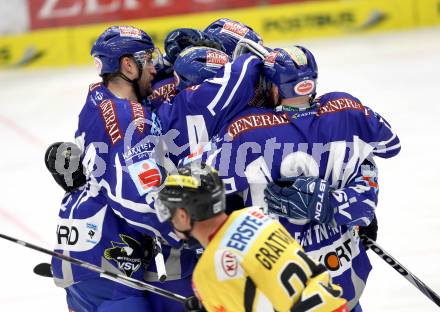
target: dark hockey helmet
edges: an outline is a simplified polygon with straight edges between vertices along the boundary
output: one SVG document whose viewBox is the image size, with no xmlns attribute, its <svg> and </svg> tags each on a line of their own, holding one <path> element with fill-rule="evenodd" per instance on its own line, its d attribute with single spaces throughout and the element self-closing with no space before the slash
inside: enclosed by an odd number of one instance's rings
<svg viewBox="0 0 440 312">
<path fill-rule="evenodd" d="M 214 77 L 218 70 L 226 64 L 226 63 L 231 61 L 230 57 L 222 51 L 206 47 L 190 47 L 181 52 L 174 63 L 174 70 L 176 78 L 176 88 L 180 91 L 190 86 L 201 84 L 206 79 Z"/>
<path fill-rule="evenodd" d="M 187 211 L 193 221 L 200 221 L 207 220 L 225 210 L 225 193 L 223 183 L 215 169 L 199 161 L 195 161 L 178 169 L 177 172 L 168 176 L 162 186 L 155 204 L 156 212 L 160 221 L 163 222 L 170 220 L 178 208 L 182 208 Z"/>
<path fill-rule="evenodd" d="M 295 46 L 287 49 L 276 48 L 266 57 L 264 65 L 264 74 L 265 78 L 273 83 L 279 88 L 280 95 L 281 99 L 307 95 L 314 97 L 316 93 L 316 86 L 318 75 L 318 70 L 314 55 L 307 49 L 300 46 Z"/>
<path fill-rule="evenodd" d="M 179 28 L 169 32 L 164 41 L 164 47 L 166 55 L 166 59 L 169 63 L 173 64 L 178 56 L 185 48 L 195 46 L 202 46 L 211 47 L 219 50 L 224 51 L 224 48 L 220 40 L 212 35 L 201 31 L 196 29 L 188 28 Z"/>
<path fill-rule="evenodd" d="M 256 33 L 252 28 L 242 23 L 226 18 L 222 18 L 215 21 L 208 26 L 204 31 L 204 32 L 212 35 L 218 38 L 222 43 L 225 49 L 225 52 L 231 57 L 237 44 L 240 40 L 244 38 L 249 39 L 257 43 L 262 44 L 262 40 L 261 36 Z"/>
<path fill-rule="evenodd" d="M 121 56 L 133 56 L 141 70 L 147 60 L 157 62 L 161 59 L 160 52 L 155 47 L 151 38 L 146 32 L 137 28 L 129 26 L 111 26 L 101 34 L 94 44 L 90 53 L 94 58 L 100 76 L 109 73 L 117 73 L 119 70 Z"/>
</svg>

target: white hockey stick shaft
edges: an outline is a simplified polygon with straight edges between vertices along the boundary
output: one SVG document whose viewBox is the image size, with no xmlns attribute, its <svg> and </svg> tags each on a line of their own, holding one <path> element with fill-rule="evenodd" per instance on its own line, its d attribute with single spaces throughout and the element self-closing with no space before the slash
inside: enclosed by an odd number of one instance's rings
<svg viewBox="0 0 440 312">
<path fill-rule="evenodd" d="M 162 282 L 166 280 L 167 278 L 166 268 L 162 251 L 162 247 L 160 242 L 158 238 L 154 237 L 153 241 L 154 247 L 153 246 L 154 251 L 154 255 L 157 272 L 158 276 L 158 280 Z"/>
</svg>

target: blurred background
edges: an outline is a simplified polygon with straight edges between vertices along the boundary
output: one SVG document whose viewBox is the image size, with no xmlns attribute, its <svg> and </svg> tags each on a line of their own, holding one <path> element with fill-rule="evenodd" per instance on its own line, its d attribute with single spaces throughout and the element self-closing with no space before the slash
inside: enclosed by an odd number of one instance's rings
<svg viewBox="0 0 440 312">
<path fill-rule="evenodd" d="M 380 202 L 377 211 L 379 223 L 379 244 L 435 291 L 440 293 L 440 272 L 437 262 L 440 255 L 440 208 L 437 199 L 440 169 L 439 157 L 440 109 L 436 96 L 440 85 L 440 0 L 329 0 L 323 1 L 251 0 L 14 0 L 0 2 L 0 232 L 35 243 L 49 249 L 54 245 L 58 210 L 63 192 L 46 170 L 42 159 L 47 146 L 56 141 L 72 141 L 77 122 L 77 116 L 84 102 L 89 84 L 99 81 L 89 51 L 96 37 L 108 26 L 115 24 L 128 24 L 144 29 L 160 47 L 168 31 L 181 27 L 204 28 L 214 20 L 225 17 L 240 21 L 250 26 L 263 37 L 265 44 L 272 47 L 300 44 L 309 48 L 315 55 L 320 71 L 318 94 L 333 91 L 346 91 L 360 98 L 363 103 L 378 112 L 390 122 L 402 141 L 402 152 L 396 158 L 379 161 Z M 35 275 L 31 271 L 37 263 L 50 261 L 49 257 L 0 239 L 0 311 L 67 311 L 63 290 L 55 287 L 52 281 Z M 437 311 L 438 307 L 376 255 L 370 252 L 373 269 L 361 301 L 364 311 Z"/>
</svg>

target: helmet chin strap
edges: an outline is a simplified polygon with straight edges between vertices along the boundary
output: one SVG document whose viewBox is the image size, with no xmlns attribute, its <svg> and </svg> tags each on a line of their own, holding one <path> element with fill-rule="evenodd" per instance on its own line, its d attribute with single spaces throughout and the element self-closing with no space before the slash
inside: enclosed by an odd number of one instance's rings
<svg viewBox="0 0 440 312">
<path fill-rule="evenodd" d="M 128 78 L 125 74 L 119 71 L 118 75 L 123 79 L 128 82 L 132 84 L 137 98 L 139 103 L 143 102 L 142 101 L 142 97 L 140 92 L 140 88 L 138 83 L 140 78 L 141 78 L 143 69 L 142 68 L 135 60 L 139 73 L 138 78 L 132 79 Z"/>
</svg>

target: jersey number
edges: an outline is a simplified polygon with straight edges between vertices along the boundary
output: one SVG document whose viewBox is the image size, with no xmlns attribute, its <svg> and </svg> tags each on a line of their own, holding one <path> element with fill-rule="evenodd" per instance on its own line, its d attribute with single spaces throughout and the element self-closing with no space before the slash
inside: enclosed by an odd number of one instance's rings
<svg viewBox="0 0 440 312">
<path fill-rule="evenodd" d="M 307 279 L 307 274 L 302 266 L 294 262 L 289 262 L 283 269 L 279 276 L 281 284 L 284 288 L 288 295 L 292 298 L 296 293 L 300 293 L 306 286 L 308 278 Z M 306 311 L 323 303 L 322 297 L 318 294 L 316 294 L 306 299 L 298 301 L 292 308 L 291 311 Z M 312 272 L 312 275 L 320 274 L 325 268 L 322 266 L 316 264 L 311 260 L 299 249 L 296 254 L 301 257 L 307 265 L 308 269 Z M 292 282 L 295 277 L 301 281 L 302 285 L 301 289 L 297 290 Z"/>
</svg>

